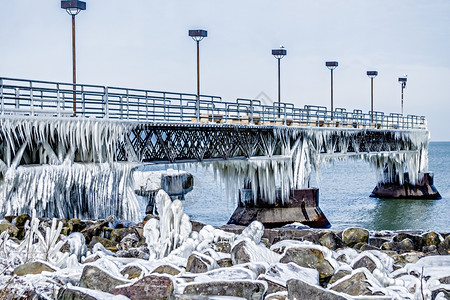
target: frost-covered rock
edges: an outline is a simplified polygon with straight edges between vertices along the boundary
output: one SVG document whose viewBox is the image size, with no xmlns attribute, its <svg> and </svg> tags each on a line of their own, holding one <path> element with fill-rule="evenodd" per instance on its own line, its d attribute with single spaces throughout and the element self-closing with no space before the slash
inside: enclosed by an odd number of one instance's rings
<svg viewBox="0 0 450 300">
<path fill-rule="evenodd" d="M 181 273 L 182 271 L 182 269 L 174 265 L 164 264 L 165 265 L 161 265 L 154 269 L 151 273 L 166 274 L 170 275 L 175 276 Z"/>
<path fill-rule="evenodd" d="M 241 280 L 237 281 L 213 281 L 198 283 L 191 283 L 186 286 L 183 293 L 186 294 L 198 295 L 215 296 L 219 296 L 240 297 L 244 298 L 248 300 L 254 300 L 261 299 L 265 293 L 267 288 L 267 284 L 263 281 L 251 280 Z"/>
<path fill-rule="evenodd" d="M 341 248 L 345 246 L 345 244 L 340 237 L 339 237 L 333 232 L 329 232 L 324 234 L 319 238 L 319 240 L 320 244 L 332 250 L 337 250 L 335 249 Z"/>
<path fill-rule="evenodd" d="M 315 300 L 349 300 L 352 298 L 341 295 L 337 293 L 320 287 L 315 285 L 312 285 L 304 281 L 295 279 L 292 279 L 287 282 L 288 296 L 288 300 L 298 300 L 302 299 Z"/>
<path fill-rule="evenodd" d="M 46 272 L 55 272 L 56 270 L 54 267 L 44 262 L 40 261 L 34 261 L 36 262 L 31 262 L 23 264 L 19 266 L 14 269 L 14 273 L 19 276 L 23 276 L 29 274 L 39 274 L 45 271 Z"/>
<path fill-rule="evenodd" d="M 352 247 L 358 243 L 362 242 L 363 243 L 368 243 L 369 236 L 369 232 L 367 230 L 360 228 L 348 228 L 343 231 L 342 236 L 344 243 L 350 247 Z"/>
<path fill-rule="evenodd" d="M 203 273 L 218 267 L 217 262 L 211 257 L 207 255 L 202 254 L 198 252 L 194 252 L 188 259 L 187 265 L 186 266 L 186 270 L 187 272 L 196 273 Z"/>
<path fill-rule="evenodd" d="M 95 266 L 85 266 L 82 273 L 80 281 L 80 287 L 97 290 L 109 293 L 112 293 L 115 287 L 121 285 L 127 284 L 130 282 L 112 275 L 111 272 L 106 271 L 99 268 Z"/>
<path fill-rule="evenodd" d="M 293 248 L 288 248 L 280 260 L 281 263 L 288 263 L 293 262 L 300 266 L 308 268 L 313 268 L 319 272 L 319 277 L 321 280 L 325 280 L 333 275 L 334 271 L 334 268 L 330 262 L 325 258 L 323 253 L 321 250 L 314 248 L 301 248 L 291 247 Z"/>
<path fill-rule="evenodd" d="M 132 265 L 128 265 L 123 268 L 120 272 L 124 277 L 131 280 L 132 279 L 139 278 L 144 271 L 141 267 L 134 264 Z"/>
<path fill-rule="evenodd" d="M 364 255 L 351 265 L 354 269 L 363 268 L 361 267 L 367 268 L 371 273 L 377 267 L 375 261 L 374 263 L 373 259 L 366 255 Z"/>
<path fill-rule="evenodd" d="M 150 299 L 155 300 L 164 300 L 168 299 L 172 294 L 174 290 L 174 286 L 172 280 L 168 277 L 164 276 L 152 275 L 148 275 L 139 280 L 132 284 L 124 286 L 117 287 L 113 290 L 113 294 L 118 295 L 123 295 L 127 297 L 132 300 Z"/>
<path fill-rule="evenodd" d="M 449 235 L 439 244 L 438 249 L 438 251 L 440 255 L 449 255 L 450 253 L 450 235 Z"/>
<path fill-rule="evenodd" d="M 372 295 L 371 289 L 373 286 L 373 281 L 369 281 L 367 274 L 363 270 L 365 269 L 359 269 L 351 275 L 345 277 L 341 279 L 329 287 L 329 289 L 338 292 L 347 294 L 352 296 L 365 295 Z"/>
</svg>

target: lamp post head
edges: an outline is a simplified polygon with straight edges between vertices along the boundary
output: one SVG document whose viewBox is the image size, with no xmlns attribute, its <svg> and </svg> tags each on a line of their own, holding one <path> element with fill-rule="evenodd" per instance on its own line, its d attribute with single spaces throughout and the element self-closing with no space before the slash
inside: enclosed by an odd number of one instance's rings
<svg viewBox="0 0 450 300">
<path fill-rule="evenodd" d="M 325 64 L 328 69 L 333 70 L 338 67 L 338 62 L 336 61 L 327 61 Z"/>
<path fill-rule="evenodd" d="M 281 45 L 279 49 L 273 49 L 272 51 L 272 55 L 277 59 L 281 59 L 285 56 L 287 55 L 287 50 L 282 46 Z"/>
<path fill-rule="evenodd" d="M 86 10 L 86 3 L 82 1 L 74 0 L 62 0 L 61 3 L 61 8 L 65 9 L 68 14 L 73 16 L 78 14 L 81 10 Z"/>
<path fill-rule="evenodd" d="M 206 30 L 198 29 L 196 30 L 189 30 L 188 34 L 193 40 L 198 42 L 202 40 L 205 37 L 207 37 L 207 32 Z"/>
<path fill-rule="evenodd" d="M 367 76 L 372 79 L 376 77 L 378 75 L 378 71 L 367 71 Z"/>
<path fill-rule="evenodd" d="M 399 76 L 398 81 L 401 85 L 403 89 L 404 88 L 406 87 L 407 78 L 405 77 L 400 77 Z"/>
</svg>

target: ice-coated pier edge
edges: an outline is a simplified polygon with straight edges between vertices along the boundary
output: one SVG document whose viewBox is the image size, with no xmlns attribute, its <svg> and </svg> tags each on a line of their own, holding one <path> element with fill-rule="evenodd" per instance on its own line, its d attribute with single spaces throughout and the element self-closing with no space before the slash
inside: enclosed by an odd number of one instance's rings
<svg viewBox="0 0 450 300">
<path fill-rule="evenodd" d="M 1 113 L 0 118 L 0 215 L 21 213 L 35 206 L 46 216 L 98 218 L 113 214 L 123 218 L 139 219 L 139 204 L 133 191 L 132 174 L 134 168 L 143 163 L 201 162 L 206 166 L 212 166 L 234 194 L 243 186 L 251 186 L 253 202 L 262 201 L 274 205 L 279 193 L 282 205 L 289 198 L 291 191 L 310 188 L 311 176 L 318 175 L 321 164 L 337 160 L 360 159 L 368 162 L 378 174 L 379 185 L 397 183 L 403 187 L 408 172 L 407 183 L 413 186 L 422 181 L 428 169 L 428 152 L 429 134 L 424 117 L 372 112 L 364 114 L 360 111 L 347 112 L 339 108 L 332 114 L 323 107 L 311 106 L 296 108 L 287 102 L 267 107 L 256 100 L 239 99 L 234 102 L 225 102 L 219 97 L 149 91 L 86 85 L 76 85 L 78 117 L 71 117 L 73 89 L 71 84 L 4 78 L 0 78 Z"/>
</svg>

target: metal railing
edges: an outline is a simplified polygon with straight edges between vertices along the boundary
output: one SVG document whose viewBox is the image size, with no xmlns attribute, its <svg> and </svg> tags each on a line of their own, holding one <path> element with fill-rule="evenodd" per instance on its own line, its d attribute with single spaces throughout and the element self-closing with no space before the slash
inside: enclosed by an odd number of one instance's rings
<svg viewBox="0 0 450 300">
<path fill-rule="evenodd" d="M 76 106 L 77 117 L 88 117 L 103 118 L 149 122 L 187 122 L 206 123 L 262 125 L 316 127 L 366 128 L 377 129 L 427 129 L 426 120 L 424 116 L 393 114 L 386 115 L 382 112 L 364 113 L 360 110 L 349 112 L 342 108 L 336 108 L 333 113 L 322 106 L 306 105 L 302 108 L 297 108 L 292 103 L 276 102 L 271 105 L 263 105 L 260 100 L 239 98 L 234 102 L 228 102 L 222 101 L 221 97 L 204 95 L 198 97 L 194 94 L 178 93 L 94 85 L 76 84 L 75 88 Z M 0 105 L 1 115 L 52 116 L 64 116 L 69 117 L 73 115 L 73 84 L 65 83 L 6 78 L 0 77 Z"/>
</svg>

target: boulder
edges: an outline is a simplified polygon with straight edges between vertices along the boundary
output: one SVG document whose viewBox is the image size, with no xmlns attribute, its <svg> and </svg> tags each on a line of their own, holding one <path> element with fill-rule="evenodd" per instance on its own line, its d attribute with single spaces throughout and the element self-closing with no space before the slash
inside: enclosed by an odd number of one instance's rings
<svg viewBox="0 0 450 300">
<path fill-rule="evenodd" d="M 96 236 L 94 236 L 89 244 L 88 248 L 91 249 L 93 248 L 95 244 L 99 243 L 103 245 L 106 248 L 110 247 L 114 247 L 118 244 L 108 239 L 102 237 Z"/>
<path fill-rule="evenodd" d="M 369 237 L 369 239 L 368 244 L 375 247 L 380 248 L 381 248 L 381 245 L 386 242 L 389 242 L 389 240 L 385 238 L 379 237 Z"/>
<path fill-rule="evenodd" d="M 267 289 L 266 293 L 269 294 L 274 293 L 287 291 L 286 286 L 283 285 L 276 281 L 272 277 L 264 275 L 259 275 L 261 276 L 258 276 L 257 280 L 264 281 L 267 283 Z"/>
<path fill-rule="evenodd" d="M 332 291 L 324 289 L 318 286 L 312 285 L 308 283 L 301 280 L 292 279 L 287 281 L 288 299 L 291 300 L 299 300 L 303 299 L 314 300 L 347 300 L 351 297 L 346 297 L 338 294 Z"/>
<path fill-rule="evenodd" d="M 16 237 L 19 233 L 19 229 L 14 225 L 13 224 L 4 222 L 5 223 L 0 223 L 0 233 L 2 233 L 5 231 L 7 231 L 10 237 Z"/>
<path fill-rule="evenodd" d="M 152 273 L 165 274 L 171 275 L 174 276 L 179 275 L 177 274 L 181 273 L 181 269 L 180 269 L 177 267 L 170 265 L 161 265 L 153 270 Z"/>
<path fill-rule="evenodd" d="M 111 234 L 110 239 L 117 244 L 121 242 L 127 235 L 132 234 L 136 235 L 136 233 L 134 229 L 132 228 L 120 228 L 118 229 L 113 229 L 111 232 Z"/>
<path fill-rule="evenodd" d="M 121 250 L 129 250 L 130 248 L 134 248 L 138 247 L 139 241 L 140 243 L 139 237 L 137 233 L 130 233 L 132 234 L 128 234 L 120 240 L 120 242 L 117 246 L 118 249 Z"/>
<path fill-rule="evenodd" d="M 415 250 L 415 246 L 413 242 L 410 238 L 404 238 L 400 243 L 400 248 L 401 252 L 407 252 Z"/>
<path fill-rule="evenodd" d="M 107 272 L 97 267 L 88 265 L 84 267 L 81 277 L 80 282 L 80 287 L 85 287 L 85 288 L 97 290 L 109 293 L 113 293 L 113 291 L 116 286 L 123 285 L 129 283 L 129 281 L 122 280 L 118 278 L 114 277 Z"/>
<path fill-rule="evenodd" d="M 123 276 L 129 279 L 134 279 L 140 277 L 143 272 L 142 268 L 139 267 L 135 265 L 131 265 L 129 266 L 125 266 L 120 272 Z"/>
<path fill-rule="evenodd" d="M 226 253 L 230 254 L 232 249 L 231 248 L 231 244 L 229 242 L 225 241 L 220 241 L 218 242 L 213 244 L 213 249 L 217 252 Z"/>
<path fill-rule="evenodd" d="M 369 256 L 365 255 L 363 256 L 352 265 L 353 269 L 356 269 L 364 267 L 368 269 L 372 273 L 375 268 L 376 270 L 376 264 Z"/>
<path fill-rule="evenodd" d="M 53 272 L 57 271 L 54 268 L 47 264 L 43 262 L 37 261 L 33 262 L 31 262 L 20 265 L 14 269 L 14 273 L 19 276 L 23 276 L 29 274 L 39 274 L 43 272 L 44 271 L 49 272 Z"/>
<path fill-rule="evenodd" d="M 225 267 L 232 267 L 233 265 L 231 258 L 224 258 L 217 260 L 217 262 L 218 266 L 222 268 Z"/>
<path fill-rule="evenodd" d="M 116 295 L 123 295 L 133 300 L 149 299 L 156 300 L 162 300 L 169 299 L 173 293 L 174 287 L 172 280 L 168 277 L 165 276 L 149 275 L 144 277 L 136 282 L 134 284 L 116 288 L 112 291 Z"/>
<path fill-rule="evenodd" d="M 334 271 L 333 267 L 328 260 L 325 259 L 322 251 L 314 248 L 289 248 L 280 260 L 281 263 L 286 263 L 293 262 L 302 267 L 311 268 L 316 269 L 319 273 L 319 277 L 320 281 L 325 281 L 333 275 Z"/>
<path fill-rule="evenodd" d="M 250 262 L 250 257 L 245 248 L 246 243 L 245 241 L 241 241 L 232 248 L 231 254 L 231 258 L 233 265 L 241 264 Z"/>
<path fill-rule="evenodd" d="M 217 296 L 240 297 L 250 300 L 262 299 L 263 295 L 265 294 L 266 288 L 264 283 L 261 281 L 238 280 L 240 281 L 214 281 L 198 283 L 194 283 L 188 284 L 184 290 L 183 294 L 189 294 L 207 296 Z"/>
<path fill-rule="evenodd" d="M 83 222 L 76 218 L 75 218 L 68 220 L 69 233 L 76 232 L 81 232 L 86 226 Z"/>
<path fill-rule="evenodd" d="M 203 273 L 208 271 L 214 268 L 217 263 L 216 263 L 214 259 L 209 256 L 196 252 L 195 252 L 190 255 L 186 267 L 186 272 L 197 273 Z"/>
<path fill-rule="evenodd" d="M 351 274 L 351 271 L 349 270 L 344 269 L 340 269 L 336 271 L 331 278 L 328 284 L 331 285 L 333 284 L 344 277 Z"/>
<path fill-rule="evenodd" d="M 431 246 L 433 245 L 438 246 L 440 242 L 440 239 L 438 234 L 434 232 L 429 232 L 422 235 L 423 241 L 423 246 Z"/>
<path fill-rule="evenodd" d="M 342 236 L 344 243 L 350 247 L 352 247 L 358 243 L 362 242 L 363 243 L 368 243 L 369 236 L 369 232 L 365 229 L 359 228 L 353 227 L 355 228 L 348 228 L 343 231 Z"/>
<path fill-rule="evenodd" d="M 24 215 L 17 216 L 15 219 L 15 225 L 18 227 L 23 227 L 27 221 L 31 221 L 31 217 L 27 214 L 22 214 Z"/>
<path fill-rule="evenodd" d="M 143 246 L 142 247 L 136 248 L 132 248 L 125 250 L 120 250 L 116 252 L 116 255 L 119 257 L 133 258 L 146 259 L 146 261 L 149 257 L 149 251 L 147 247 Z"/>
<path fill-rule="evenodd" d="M 371 285 L 367 282 L 367 278 L 364 272 L 357 272 L 350 277 L 337 284 L 331 286 L 330 289 L 334 291 L 347 294 L 353 296 L 362 296 L 373 295 L 370 289 Z"/>
<path fill-rule="evenodd" d="M 450 253 L 450 235 L 449 235 L 439 244 L 438 249 L 439 254 L 444 255 L 449 255 Z"/>
<path fill-rule="evenodd" d="M 332 250 L 337 250 L 335 249 L 341 248 L 345 246 L 345 244 L 340 237 L 339 237 L 333 232 L 329 232 L 324 234 L 319 238 L 319 243 L 323 246 L 324 246 Z"/>
<path fill-rule="evenodd" d="M 88 294 L 89 290 L 82 289 L 71 287 L 67 287 L 59 290 L 57 298 L 59 300 L 98 300 L 97 298 L 93 296 Z M 113 296 L 112 294 L 111 297 Z"/>
</svg>

